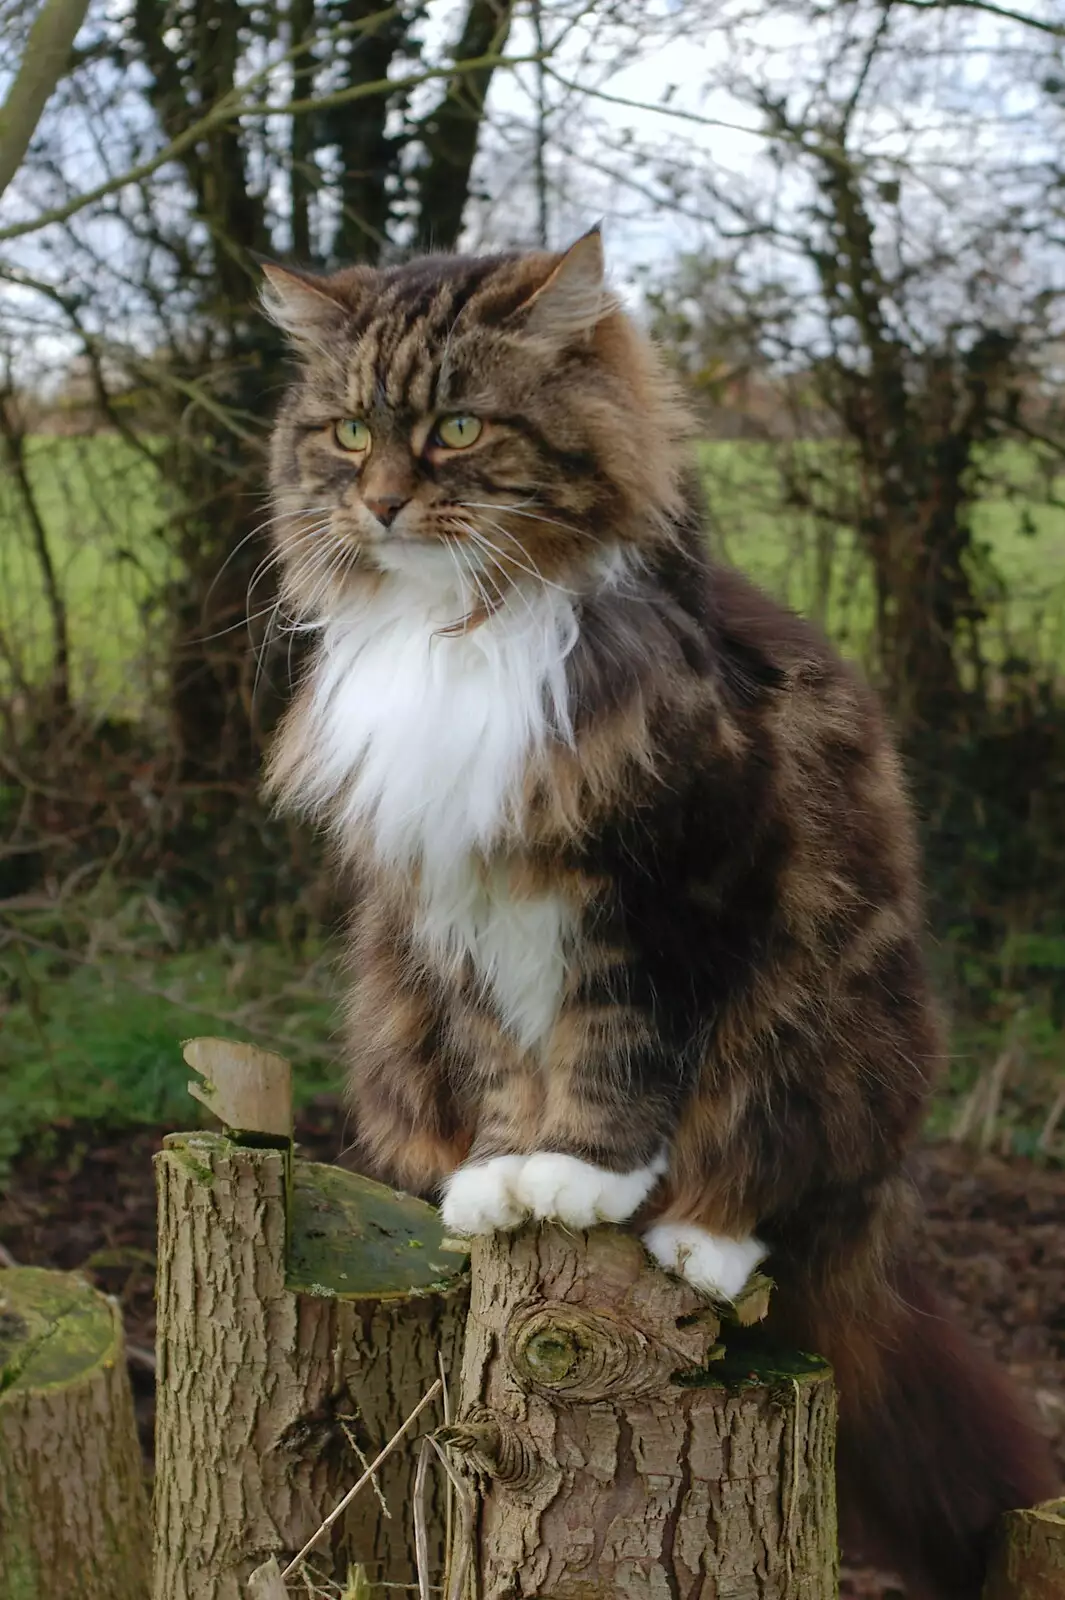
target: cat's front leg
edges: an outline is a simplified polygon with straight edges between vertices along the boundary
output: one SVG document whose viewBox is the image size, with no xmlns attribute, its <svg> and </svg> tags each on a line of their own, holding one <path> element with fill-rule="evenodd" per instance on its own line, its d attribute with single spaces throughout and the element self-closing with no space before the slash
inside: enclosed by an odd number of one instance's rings
<svg viewBox="0 0 1065 1600">
<path fill-rule="evenodd" d="M 718 1302 L 733 1302 L 741 1294 L 755 1270 L 768 1257 L 769 1249 L 758 1234 L 762 1211 L 752 1183 L 751 1149 L 771 1148 L 772 1126 L 766 1126 L 761 1140 L 730 1137 L 730 1108 L 728 1094 L 714 1078 L 709 1086 L 689 1097 L 675 1131 L 668 1181 L 657 1199 L 656 1213 L 643 1233 L 644 1244 L 657 1263 Z"/>
<path fill-rule="evenodd" d="M 410 970 L 401 932 L 389 908 L 368 896 L 353 924 L 353 966 L 356 976 L 347 996 L 347 1024 L 350 1041 L 349 1095 L 354 1115 L 354 1139 L 363 1172 L 416 1194 L 434 1196 L 442 1179 L 457 1169 L 468 1153 L 473 1135 L 453 1092 L 451 1064 L 441 1042 L 443 1023 L 439 994 Z"/>
<path fill-rule="evenodd" d="M 567 1006 L 558 1020 L 536 1078 L 542 1087 L 538 1105 L 522 1096 L 520 1082 L 495 1074 L 483 1095 L 474 1149 L 468 1162 L 444 1186 L 442 1209 L 445 1224 L 455 1232 L 472 1233 L 517 1227 L 525 1220 L 554 1221 L 575 1229 L 627 1221 L 649 1200 L 668 1167 L 667 1145 L 684 1091 L 683 1067 L 660 1040 L 644 1012 L 615 1002 Z M 614 995 L 624 989 L 615 977 Z"/>
<path fill-rule="evenodd" d="M 543 1087 L 536 1063 L 525 1057 L 496 1022 L 475 1008 L 457 1019 L 467 1030 L 460 1035 L 465 1048 L 467 1098 L 476 1108 L 476 1133 L 471 1150 L 463 1164 L 446 1176 L 439 1188 L 442 1220 L 450 1233 L 472 1235 L 508 1230 L 520 1226 L 529 1216 L 528 1206 L 518 1197 L 516 1184 L 542 1116 Z"/>
</svg>

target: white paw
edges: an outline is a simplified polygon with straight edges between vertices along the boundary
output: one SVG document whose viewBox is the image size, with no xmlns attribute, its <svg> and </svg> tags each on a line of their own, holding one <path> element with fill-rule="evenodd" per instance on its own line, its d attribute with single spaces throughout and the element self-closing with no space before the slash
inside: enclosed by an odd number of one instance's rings
<svg viewBox="0 0 1065 1600">
<path fill-rule="evenodd" d="M 696 1288 L 715 1298 L 732 1301 L 741 1293 L 751 1274 L 768 1253 L 766 1247 L 754 1237 L 739 1239 L 717 1236 L 696 1225 L 661 1223 L 651 1228 L 644 1236 L 644 1242 L 650 1252 L 663 1267 L 684 1277 Z"/>
<path fill-rule="evenodd" d="M 526 1158 L 519 1155 L 501 1155 L 482 1162 L 461 1167 L 447 1180 L 440 1209 L 443 1222 L 448 1230 L 461 1235 L 474 1235 L 515 1228 L 526 1217 L 529 1209 L 516 1198 L 515 1185 Z"/>
<path fill-rule="evenodd" d="M 626 1173 L 612 1172 L 566 1154 L 545 1152 L 526 1158 L 515 1187 L 518 1199 L 535 1218 L 556 1220 L 575 1228 L 589 1228 L 602 1221 L 619 1222 L 630 1216 L 644 1201 L 665 1169 L 665 1160 L 660 1158 L 650 1166 Z"/>
</svg>

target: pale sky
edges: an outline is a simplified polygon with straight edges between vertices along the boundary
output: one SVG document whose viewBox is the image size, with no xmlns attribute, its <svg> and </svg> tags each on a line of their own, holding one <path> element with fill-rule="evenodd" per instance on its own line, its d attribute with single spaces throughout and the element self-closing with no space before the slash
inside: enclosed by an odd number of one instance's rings
<svg viewBox="0 0 1065 1600">
<path fill-rule="evenodd" d="M 827 13 L 816 26 L 803 25 L 779 3 L 762 22 L 745 16 L 748 0 L 645 0 L 640 14 L 653 36 L 632 58 L 610 67 L 625 42 L 625 32 L 605 25 L 593 41 L 597 12 L 572 32 L 557 61 L 562 76 L 636 106 L 595 99 L 551 122 L 562 148 L 549 149 L 548 164 L 553 180 L 549 243 L 562 246 L 602 216 L 614 280 L 632 286 L 640 266 L 663 266 L 681 250 L 704 247 L 714 238 L 709 221 L 687 220 L 609 176 L 636 170 L 624 143 L 627 132 L 662 164 L 680 164 L 691 172 L 779 194 L 785 207 L 797 208 L 810 197 L 805 178 L 774 172 L 757 131 L 759 115 L 721 83 L 737 84 L 748 72 L 794 99 L 815 83 L 829 37 L 850 76 L 860 43 L 841 40 L 842 18 L 855 15 L 868 33 L 875 8 Z M 907 199 L 909 223 L 927 214 L 929 228 L 960 227 L 1000 200 L 988 175 L 1006 157 L 1054 153 L 1056 128 L 1035 82 L 1016 71 L 1006 89 L 1001 47 L 1046 42 L 989 18 L 954 11 L 932 14 L 898 10 L 892 27 L 920 42 L 913 64 L 899 70 L 881 93 L 873 78 L 861 133 L 862 147 L 892 159 L 906 152 L 918 176 Z M 470 242 L 498 245 L 532 238 L 533 195 L 528 141 L 515 138 L 515 122 L 532 128 L 535 71 L 528 67 L 494 77 L 490 104 L 497 126 L 511 125 L 509 150 L 495 131 L 488 135 L 477 175 L 493 199 L 468 208 Z M 99 142 L 94 118 L 73 105 L 43 128 L 54 139 L 66 180 L 77 188 L 98 181 L 112 159 L 122 166 L 122 126 Z M 63 233 L 51 230 L 0 246 L 0 256 L 63 284 Z M 427 60 L 439 59 L 462 9 L 454 0 L 430 0 L 425 32 Z M 52 196 L 36 177 L 32 186 L 14 184 L 0 204 L 0 222 L 31 214 Z M 120 260 L 124 223 L 92 222 L 96 252 L 107 263 Z M 544 0 L 545 34 L 549 40 L 578 0 Z M 133 92 L 124 105 L 125 129 L 149 131 L 151 118 Z M 95 0 L 83 38 L 91 36 L 95 17 L 119 18 L 131 0 Z M 532 28 L 524 14 L 511 32 L 510 53 L 532 49 Z M 117 281 L 100 313 L 121 331 L 121 291 Z M 1052 18 L 1061 0 L 1030 0 L 1033 12 Z M 11 16 L 11 0 L 0 0 L 0 46 Z M 418 103 L 429 103 L 438 91 L 435 83 L 422 90 Z M 566 92 L 548 80 L 549 105 Z M 936 56 L 937 40 L 950 44 L 950 56 Z M 966 181 L 974 169 L 985 174 L 983 185 Z M 74 226 L 83 236 L 91 224 L 83 215 Z M 965 183 L 960 189 L 951 167 L 960 167 Z M 282 68 L 276 97 L 285 99 Z M 14 290 L 0 288 L 10 308 Z"/>
</svg>

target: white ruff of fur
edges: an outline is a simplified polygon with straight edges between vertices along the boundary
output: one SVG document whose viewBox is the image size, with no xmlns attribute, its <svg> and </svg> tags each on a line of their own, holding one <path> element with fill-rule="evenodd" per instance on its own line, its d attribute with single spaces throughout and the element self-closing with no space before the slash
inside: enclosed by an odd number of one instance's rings
<svg viewBox="0 0 1065 1600">
<path fill-rule="evenodd" d="M 561 996 L 573 913 L 558 896 L 512 896 L 502 867 L 484 870 L 481 860 L 517 826 L 520 785 L 529 759 L 551 739 L 572 740 L 564 663 L 577 638 L 577 625 L 571 598 L 556 590 L 539 589 L 511 597 L 510 606 L 466 634 L 443 636 L 440 631 L 462 614 L 462 599 L 394 573 L 374 595 L 324 623 L 310 712 L 315 727 L 301 787 L 303 802 L 311 812 L 326 813 L 341 832 L 368 830 L 380 865 L 419 877 L 421 909 L 419 934 L 440 964 L 454 967 L 468 956 L 523 1049 L 542 1043 L 555 1021 Z"/>
</svg>

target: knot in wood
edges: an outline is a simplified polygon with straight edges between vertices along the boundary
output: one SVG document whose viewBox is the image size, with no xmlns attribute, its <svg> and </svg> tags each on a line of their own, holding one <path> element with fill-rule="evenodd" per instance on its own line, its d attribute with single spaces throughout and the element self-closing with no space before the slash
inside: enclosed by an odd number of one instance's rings
<svg viewBox="0 0 1065 1600">
<path fill-rule="evenodd" d="M 542 1466 L 539 1455 L 525 1436 L 510 1419 L 485 1407 L 474 1407 L 466 1417 L 452 1425 L 439 1429 L 435 1436 L 439 1442 L 449 1446 L 465 1456 L 474 1470 L 513 1490 L 525 1489 L 534 1485 L 541 1475 Z"/>
<path fill-rule="evenodd" d="M 654 1344 L 640 1330 L 611 1315 L 561 1303 L 530 1302 L 515 1309 L 508 1322 L 506 1346 L 509 1365 L 522 1386 L 542 1393 L 551 1398 L 585 1403 L 631 1395 L 660 1387 L 668 1375 L 669 1365 L 661 1360 Z"/>
</svg>

